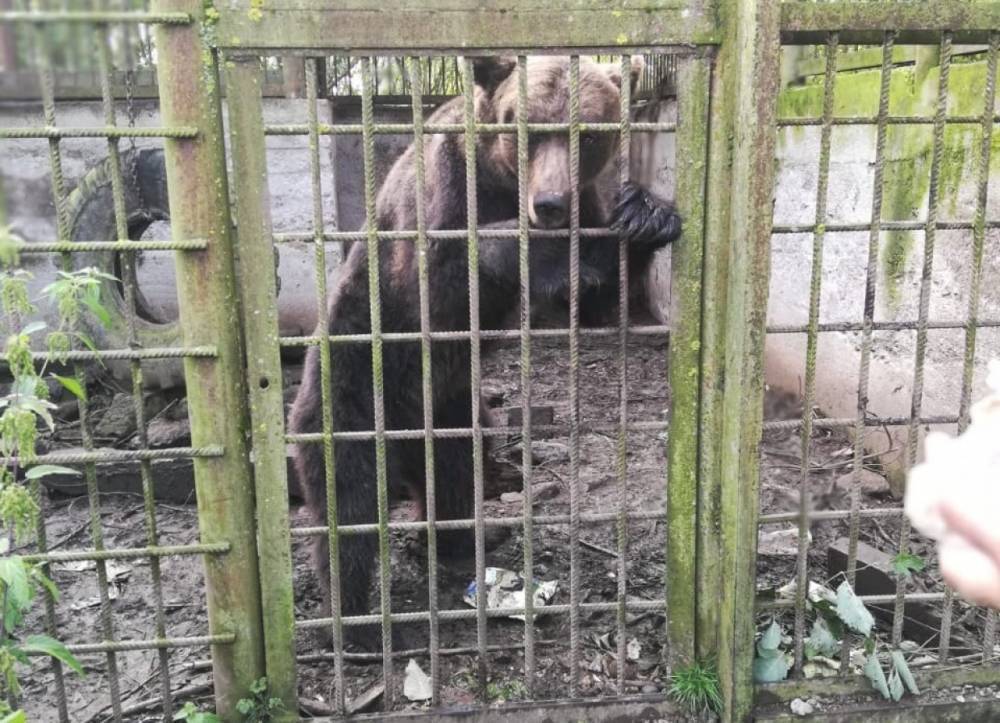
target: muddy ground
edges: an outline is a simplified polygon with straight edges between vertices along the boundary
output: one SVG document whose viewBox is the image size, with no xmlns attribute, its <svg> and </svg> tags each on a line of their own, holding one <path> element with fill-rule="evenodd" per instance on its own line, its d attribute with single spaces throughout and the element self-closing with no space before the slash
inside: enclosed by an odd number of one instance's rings
<svg viewBox="0 0 1000 723">
<path fill-rule="evenodd" d="M 614 432 L 581 434 L 581 512 L 616 512 L 621 500 L 630 512 L 662 511 L 665 501 L 665 432 L 629 432 L 626 488 L 617 485 Z M 492 618 L 488 625 L 490 685 L 482 691 L 476 680 L 476 628 L 473 620 L 440 624 L 441 647 L 467 650 L 440 657 L 441 703 L 456 705 L 523 697 L 523 622 Z M 121 640 L 155 638 L 157 589 L 148 559 L 109 562 L 113 636 Z M 51 575 L 63 594 L 54 611 L 58 636 L 67 643 L 92 642 L 103 637 L 99 589 L 92 562 L 55 565 Z M 162 558 L 159 571 L 166 634 L 174 638 L 207 635 L 201 558 L 190 556 Z M 640 336 L 629 343 L 628 394 L 629 421 L 665 421 L 669 412 L 664 341 Z M 590 339 L 581 344 L 581 416 L 585 423 L 615 423 L 618 415 L 617 368 L 612 339 Z M 765 513 L 797 510 L 801 443 L 795 430 L 765 433 L 760 502 Z M 662 600 L 666 526 L 662 520 L 630 522 L 626 553 L 627 595 L 638 600 Z M 581 614 L 582 651 L 578 685 L 582 696 L 614 695 L 616 688 L 616 627 L 614 613 Z M 633 659 L 626 662 L 626 693 L 661 693 L 667 684 L 661 646 L 664 615 L 654 612 L 629 614 L 626 633 Z M 615 602 L 618 586 L 618 543 L 612 522 L 581 528 L 581 598 L 588 602 Z M 157 651 L 132 651 L 115 655 L 126 720 L 162 720 L 162 694 Z M 846 489 L 834 484 L 851 466 L 851 444 L 841 431 L 817 430 L 811 442 L 810 490 L 817 510 L 847 507 Z M 538 618 L 534 695 L 541 700 L 565 696 L 571 671 L 568 663 L 569 615 L 551 615 Z M 567 435 L 548 434 L 535 445 L 535 515 L 567 514 L 569 510 L 569 455 Z M 392 611 L 418 611 L 427 608 L 426 551 L 414 533 L 393 534 Z M 533 405 L 553 407 L 556 425 L 566 423 L 568 411 L 568 354 L 564 340 L 533 342 Z M 64 674 L 70 720 L 86 723 L 110 719 L 107 655 L 81 655 L 88 675 Z M 139 547 L 146 543 L 142 498 L 126 490 L 102 495 L 100 520 L 106 547 Z M 298 635 L 300 691 L 305 713 L 324 713 L 333 701 L 333 665 L 310 631 Z M 54 495 L 44 501 L 49 545 L 61 551 L 91 547 L 87 498 Z M 566 525 L 535 525 L 534 542 L 535 577 L 559 582 L 553 604 L 569 603 L 569 531 Z M 169 651 L 170 687 L 175 702 L 209 703 L 208 649 L 197 645 Z M 510 344 L 494 350 L 484 361 L 484 380 L 497 407 L 520 405 L 519 350 Z M 156 513 L 161 545 L 196 543 L 196 509 L 180 481 L 167 502 L 158 502 Z M 37 661 L 23 678 L 25 704 L 34 721 L 57 720 L 55 678 L 48 665 Z M 809 558 L 809 579 L 836 586 L 837 577 L 828 569 L 827 548 L 849 530 L 844 519 L 814 522 Z M 357 704 L 370 697 L 372 711 L 380 708 L 381 664 L 353 659 L 345 667 L 347 701 Z M 758 558 L 758 587 L 766 594 L 795 578 L 795 539 Z M 472 560 L 442 562 L 439 568 L 439 609 L 468 609 L 461 596 L 475 576 Z M 296 612 L 299 620 L 318 616 L 319 599 L 301 537 L 294 542 Z M 160 400 L 150 412 L 168 445 L 184 444 L 183 399 Z M 900 533 L 896 517 L 862 521 L 860 539 L 892 556 Z M 522 566 L 522 531 L 516 526 L 508 538 L 487 554 L 487 565 L 519 570 Z M 956 601 L 953 646 L 981 640 L 982 614 Z M 802 416 L 796 399 L 768 393 L 765 414 L 769 419 L 790 419 Z M 871 476 L 862 496 L 862 508 L 895 506 L 881 478 Z M 486 500 L 486 516 L 520 516 L 524 500 L 511 494 Z M 112 410 L 115 390 L 100 382 L 95 389 L 97 425 Z M 135 436 L 128 426 L 109 428 L 98 443 L 128 446 Z M 916 591 L 941 589 L 933 563 L 909 584 Z M 516 439 L 509 439 L 499 454 L 519 463 L 521 451 Z M 932 563 L 932 549 L 916 540 L 910 550 Z M 33 631 L 43 628 L 43 606 L 38 604 L 29 623 Z M 410 656 L 393 661 L 397 687 Z M 52 447 L 75 444 L 72 419 L 65 439 L 52 441 Z M 426 644 L 418 628 L 406 637 L 417 648 Z M 422 706 L 398 694 L 395 709 Z M 927 654 L 937 644 L 929 633 L 920 643 Z M 412 657 L 429 673 L 428 656 L 416 652 Z M 293 508 L 293 525 L 305 524 L 300 507 Z M 409 512 L 405 502 L 393 511 L 402 520 Z M 784 613 L 777 617 L 790 632 L 792 617 Z M 762 535 L 795 524 L 762 527 Z"/>
</svg>

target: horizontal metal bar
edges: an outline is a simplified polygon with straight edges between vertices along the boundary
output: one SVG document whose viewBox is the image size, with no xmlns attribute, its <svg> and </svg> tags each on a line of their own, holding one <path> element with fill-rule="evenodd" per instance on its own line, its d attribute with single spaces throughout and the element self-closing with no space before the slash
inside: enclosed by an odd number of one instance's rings
<svg viewBox="0 0 1000 723">
<path fill-rule="evenodd" d="M 206 458 L 221 457 L 224 449 L 220 446 L 196 447 L 183 447 L 156 449 L 124 450 L 107 449 L 103 450 L 67 452 L 55 452 L 39 455 L 28 463 L 17 457 L 0 458 L 0 464 L 7 466 L 47 464 L 78 464 L 112 462 L 125 462 L 161 459 L 186 458 Z"/>
<path fill-rule="evenodd" d="M 755 610 L 759 612 L 771 610 L 794 608 L 796 603 L 794 599 L 782 600 L 768 600 L 756 599 L 755 604 Z M 912 593 L 903 595 L 906 602 L 936 602 L 945 599 L 947 593 Z M 897 594 L 884 594 L 882 595 L 859 595 L 860 600 L 868 604 L 894 604 L 897 598 Z"/>
<path fill-rule="evenodd" d="M 642 325 L 628 327 L 629 334 L 635 336 L 648 336 L 669 335 L 670 327 L 665 325 Z M 280 345 L 288 348 L 319 345 L 324 337 L 314 336 L 303 337 L 283 337 L 279 339 Z M 488 340 L 521 339 L 520 330 L 484 330 L 477 332 L 479 338 Z M 466 340 L 472 338 L 473 331 L 440 331 L 430 333 L 430 340 L 435 341 L 447 341 Z M 379 337 L 386 342 L 420 342 L 422 338 L 421 332 L 386 332 Z M 370 343 L 372 339 L 371 334 L 353 334 L 349 335 L 330 335 L 325 339 L 330 344 L 353 343 Z M 533 338 L 561 338 L 568 337 L 570 330 L 562 328 L 554 329 L 532 329 L 529 335 Z M 618 335 L 617 327 L 599 327 L 579 330 L 579 335 L 587 337 L 606 337 Z"/>
<path fill-rule="evenodd" d="M 853 418 L 816 418 L 812 423 L 814 428 L 847 428 L 856 426 L 857 420 Z M 865 420 L 865 425 L 871 427 L 909 425 L 912 421 L 910 417 L 870 417 Z M 763 425 L 764 431 L 788 430 L 797 429 L 803 424 L 801 418 L 791 420 L 777 420 L 765 421 Z M 957 415 L 939 415 L 937 416 L 922 416 L 917 421 L 921 424 L 956 424 L 958 419 Z"/>
<path fill-rule="evenodd" d="M 900 221 L 884 220 L 879 223 L 880 230 L 884 232 L 891 231 L 924 231 L 927 227 L 927 222 L 920 220 Z M 841 232 L 869 232 L 872 226 L 870 221 L 866 222 L 826 224 L 822 227 L 822 231 L 827 234 Z M 808 223 L 806 224 L 797 224 L 775 225 L 772 229 L 772 234 L 812 234 L 817 232 L 818 228 L 816 224 Z M 935 228 L 939 230 L 973 230 L 973 221 L 945 221 L 935 222 Z M 1000 228 L 1000 221 L 988 221 L 985 228 Z"/>
<path fill-rule="evenodd" d="M 317 132 L 321 135 L 362 135 L 364 127 L 360 124 L 319 124 Z M 265 126 L 265 134 L 279 136 L 309 135 L 310 130 L 307 124 L 278 124 Z M 372 131 L 377 134 L 413 134 L 413 123 L 382 123 L 373 125 Z M 636 122 L 629 125 L 632 132 L 675 132 L 676 123 Z M 475 131 L 481 134 L 517 133 L 517 124 L 485 123 L 475 125 Z M 569 133 L 569 123 L 528 123 L 528 131 L 532 133 Z M 464 134 L 466 129 L 464 124 L 425 124 L 424 134 Z M 620 129 L 619 123 L 580 123 L 580 132 L 617 133 Z"/>
<path fill-rule="evenodd" d="M 714 10 L 701 2 L 680 4 L 673 1 L 652 3 L 656 9 L 621 3 L 611 13 L 607 5 L 598 3 L 574 3 L 555 8 L 547 3 L 524 4 L 512 3 L 467 4 L 463 7 L 430 8 L 420 3 L 380 3 L 367 8 L 345 7 L 339 3 L 268 2 L 256 5 L 249 0 L 238 0 L 218 6 L 220 16 L 213 39 L 219 47 L 255 52 L 262 50 L 298 51 L 309 55 L 319 51 L 350 51 L 353 55 L 383 54 L 405 51 L 408 55 L 445 50 L 467 55 L 478 50 L 492 54 L 509 49 L 571 49 L 581 53 L 590 48 L 604 48 L 614 54 L 645 46 L 691 46 L 717 43 L 718 36 Z"/>
<path fill-rule="evenodd" d="M 897 31 L 896 44 L 939 43 L 941 31 L 951 30 L 953 42 L 967 44 L 988 42 L 990 32 L 1000 26 L 1000 2 L 979 2 L 971 3 L 966 0 L 938 0 L 914 3 L 892 2 L 858 3 L 847 0 L 820 3 L 790 2 L 781 4 L 781 39 L 784 44 L 810 44 L 823 43 L 828 32 L 837 32 L 841 44 L 882 44 L 886 30 Z"/>
<path fill-rule="evenodd" d="M 135 349 L 121 349 L 92 351 L 86 350 L 75 350 L 54 355 L 43 351 L 32 352 L 32 360 L 37 361 L 57 360 L 62 361 L 127 360 L 147 360 L 173 358 L 213 358 L 217 356 L 217 349 L 213 346 L 199 346 L 197 347 L 174 347 Z M 0 354 L 0 363 L 6 363 L 7 359 L 6 354 Z"/>
<path fill-rule="evenodd" d="M 903 331 L 916 330 L 920 321 L 880 321 L 872 323 L 871 327 L 873 331 Z M 817 326 L 817 332 L 851 332 L 862 331 L 866 328 L 863 322 L 828 322 Z M 766 328 L 767 333 L 773 334 L 809 333 L 808 325 L 773 325 Z M 969 326 L 968 322 L 961 320 L 928 321 L 925 326 L 929 329 L 964 329 Z M 972 325 L 976 328 L 991 328 L 1000 327 L 1000 319 L 979 319 Z"/>
<path fill-rule="evenodd" d="M 469 230 L 464 228 L 445 230 L 426 230 L 425 234 L 426 240 L 436 240 L 467 241 Z M 362 241 L 367 242 L 369 234 L 365 231 L 324 232 L 323 237 L 324 242 Z M 477 228 L 477 238 L 482 239 L 517 240 L 520 232 L 516 229 L 499 229 Z M 303 232 L 287 232 L 274 234 L 273 238 L 276 243 L 303 242 L 311 244 L 315 242 L 315 233 Z M 380 230 L 376 233 L 378 241 L 417 240 L 417 230 L 391 231 Z M 569 235 L 569 229 L 530 229 L 530 239 L 566 239 Z M 613 242 L 617 244 L 617 238 L 610 229 L 600 227 L 580 228 L 581 238 L 592 238 L 606 236 L 613 236 Z"/>
<path fill-rule="evenodd" d="M 69 644 L 65 646 L 75 655 L 84 655 L 113 652 L 147 650 L 172 649 L 200 647 L 205 647 L 216 645 L 233 644 L 236 635 L 230 633 L 217 635 L 183 637 L 148 640 L 133 640 L 111 641 L 95 643 Z M 28 652 L 29 655 L 41 656 L 47 654 L 43 652 Z"/>
<path fill-rule="evenodd" d="M 136 241 L 128 240 L 106 241 L 80 241 L 30 242 L 18 245 L 18 254 L 49 253 L 123 252 L 185 250 L 205 250 L 208 246 L 207 240 L 201 239 L 175 241 Z"/>
<path fill-rule="evenodd" d="M 628 600 L 623 603 L 627 611 L 640 612 L 665 610 L 666 600 Z M 437 620 L 444 621 L 467 620 L 476 618 L 477 610 L 473 608 L 467 609 L 450 609 L 438 611 Z M 390 617 L 392 623 L 408 623 L 429 621 L 431 615 L 427 610 L 418 612 L 392 613 Z M 365 615 L 361 616 L 346 616 L 340 619 L 344 626 L 369 625 L 382 622 L 382 615 Z M 615 612 L 619 610 L 619 601 L 606 603 L 582 603 L 578 605 L 580 612 Z M 525 607 L 504 607 L 486 609 L 487 617 L 498 618 L 525 614 Z M 564 614 L 570 613 L 571 607 L 567 603 L 534 608 L 534 616 Z M 333 624 L 333 618 L 315 618 L 296 622 L 297 629 L 307 629 L 327 627 Z"/>
<path fill-rule="evenodd" d="M 758 519 L 758 524 L 762 526 L 768 524 L 795 522 L 799 520 L 800 512 L 784 512 L 780 513 L 761 514 Z M 810 521 L 850 519 L 852 515 L 851 510 L 824 510 L 808 512 L 807 516 Z M 859 518 L 865 519 L 870 518 L 900 517 L 903 513 L 903 508 L 878 508 L 861 510 L 857 512 Z"/>
<path fill-rule="evenodd" d="M 886 123 L 890 125 L 934 125 L 935 119 L 930 116 L 887 116 Z M 798 118 L 790 117 L 776 119 L 776 126 L 783 127 L 820 126 L 824 123 L 823 118 L 813 117 Z M 832 125 L 838 126 L 877 125 L 879 121 L 877 116 L 861 117 L 851 117 L 834 117 L 831 121 Z M 943 120 L 947 124 L 960 124 L 979 125 L 983 122 L 981 116 L 957 116 L 948 116 Z M 1000 122 L 1000 115 L 994 116 L 994 122 Z"/>
<path fill-rule="evenodd" d="M 94 127 L 65 127 L 39 126 L 37 127 L 0 127 L 0 139 L 54 139 L 77 138 L 155 138 L 194 139 L 199 135 L 196 127 L 118 127 L 114 126 Z"/>
<path fill-rule="evenodd" d="M 227 553 L 230 549 L 230 544 L 226 542 L 215 543 L 135 548 L 124 548 L 97 550 L 88 550 L 60 551 L 32 554 L 21 556 L 26 561 L 32 563 L 58 563 L 94 560 L 157 558 L 172 556 L 185 556 L 207 554 L 220 554 Z"/>
<path fill-rule="evenodd" d="M 189 14 L 178 12 L 155 13 L 122 11 L 77 11 L 64 10 L 60 11 L 0 11 L 0 23 L 52 23 L 121 24 L 125 23 L 178 25 L 189 24 L 193 21 Z"/>
<path fill-rule="evenodd" d="M 371 430 L 361 431 L 331 432 L 328 437 L 334 440 L 349 441 L 367 441 L 375 438 L 375 432 Z M 386 430 L 384 434 L 386 440 L 423 439 L 425 434 L 424 429 L 410 429 L 408 430 Z M 630 422 L 625 428 L 629 431 L 662 431 L 668 429 L 669 423 L 665 421 Z M 296 444 L 305 443 L 320 443 L 327 437 L 322 433 L 285 434 L 286 443 Z M 446 428 L 433 430 L 433 439 L 472 437 L 471 428 Z M 484 436 L 501 436 L 521 433 L 521 427 L 496 427 L 482 427 L 481 432 Z M 581 425 L 581 433 L 598 432 L 618 432 L 619 425 L 608 423 L 606 424 L 589 424 Z M 551 424 L 532 424 L 532 432 L 567 432 L 563 426 Z"/>
<path fill-rule="evenodd" d="M 433 528 L 439 531 L 473 529 L 475 524 L 474 519 L 456 519 L 452 520 L 436 520 Z M 378 524 L 339 525 L 337 529 L 338 535 L 351 535 L 374 534 L 379 531 Z M 523 526 L 524 516 L 496 518 L 484 518 L 485 526 L 501 528 Z M 414 521 L 412 522 L 388 522 L 388 529 L 398 531 L 427 531 L 431 525 L 426 521 Z M 570 523 L 570 515 L 532 515 L 531 519 L 534 524 L 551 525 L 565 525 Z M 617 513 L 598 513 L 582 514 L 578 517 L 583 522 L 589 524 L 599 524 L 617 521 L 619 518 Z M 648 510 L 628 514 L 627 521 L 666 520 L 666 510 Z M 308 537 L 329 534 L 329 526 L 292 527 L 291 531 L 292 537 Z"/>
</svg>

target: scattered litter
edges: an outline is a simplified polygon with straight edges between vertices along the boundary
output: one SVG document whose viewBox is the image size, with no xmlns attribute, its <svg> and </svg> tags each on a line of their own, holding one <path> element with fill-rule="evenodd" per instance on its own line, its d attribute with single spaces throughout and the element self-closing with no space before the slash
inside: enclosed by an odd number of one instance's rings
<svg viewBox="0 0 1000 723">
<path fill-rule="evenodd" d="M 641 645 L 636 638 L 632 638 L 627 642 L 626 649 L 626 653 L 628 660 L 635 661 L 639 659 L 641 652 Z"/>
<path fill-rule="evenodd" d="M 797 698 L 791 702 L 790 707 L 792 714 L 799 716 L 805 716 L 810 715 L 815 711 L 811 704 L 804 700 Z"/>
<path fill-rule="evenodd" d="M 837 600 L 837 595 L 833 590 L 826 586 L 809 580 L 807 597 L 810 603 L 816 603 L 824 600 L 835 604 Z M 797 580 L 793 580 L 777 590 L 777 596 L 781 599 L 790 600 L 795 598 L 797 587 Z"/>
<path fill-rule="evenodd" d="M 411 658 L 406 666 L 403 687 L 404 696 L 411 701 L 423 701 L 431 699 L 432 695 L 432 683 L 430 678 L 420 667 L 416 660 Z"/>
<path fill-rule="evenodd" d="M 486 604 L 487 609 L 520 608 L 525 608 L 525 588 L 523 576 L 515 571 L 494 567 L 485 568 Z M 535 608 L 543 607 L 553 598 L 559 583 L 555 580 L 542 582 L 535 580 L 533 588 L 533 603 Z M 465 603 L 473 607 L 477 607 L 477 596 L 476 581 L 472 580 L 467 587 L 463 599 Z M 524 620 L 524 614 L 512 614 L 507 616 L 513 619 Z"/>
</svg>

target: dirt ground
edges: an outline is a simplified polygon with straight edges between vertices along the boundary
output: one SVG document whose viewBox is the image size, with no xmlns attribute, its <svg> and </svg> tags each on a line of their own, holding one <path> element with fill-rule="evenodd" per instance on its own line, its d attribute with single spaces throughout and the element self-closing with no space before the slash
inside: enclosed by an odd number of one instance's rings
<svg viewBox="0 0 1000 723">
<path fill-rule="evenodd" d="M 621 499 L 631 513 L 663 510 L 665 501 L 665 432 L 629 432 L 625 494 L 616 481 L 615 433 L 581 434 L 581 512 L 616 512 Z M 488 625 L 490 685 L 482 692 L 475 678 L 476 654 L 462 651 L 441 657 L 441 696 L 447 706 L 523 696 L 523 621 L 491 618 Z M 147 558 L 109 563 L 113 635 L 122 640 L 155 638 L 154 572 Z M 92 562 L 55 565 L 51 574 L 63 596 L 54 610 L 58 636 L 67 643 L 92 642 L 103 637 L 98 585 Z M 207 635 L 202 563 L 196 556 L 162 558 L 160 573 L 166 633 L 173 637 Z M 629 346 L 628 403 L 630 421 L 665 421 L 669 413 L 665 341 L 639 336 Z M 762 448 L 761 506 L 765 513 L 797 510 L 800 476 L 800 441 L 796 431 L 766 432 Z M 666 528 L 662 520 L 630 522 L 626 550 L 627 594 L 638 601 L 663 599 Z M 613 423 L 617 420 L 617 364 L 612 340 L 591 338 L 581 343 L 581 415 L 584 422 Z M 616 629 L 614 613 L 581 614 L 582 666 L 579 681 L 582 696 L 614 695 L 616 680 Z M 626 665 L 627 693 L 661 693 L 667 685 L 661 646 L 664 615 L 655 612 L 629 614 L 626 635 L 635 653 Z M 618 551 L 614 523 L 585 525 L 580 532 L 581 588 L 585 602 L 615 602 L 617 591 Z M 132 651 L 115 655 L 126 720 L 162 720 L 158 652 Z M 533 473 L 537 516 L 569 513 L 569 452 L 567 435 L 539 435 Z M 841 509 L 848 505 L 845 489 L 834 488 L 836 478 L 851 468 L 850 444 L 844 433 L 818 429 L 812 438 L 810 487 L 816 509 Z M 569 616 L 558 614 L 537 619 L 535 698 L 544 699 L 565 696 L 568 679 Z M 414 533 L 392 536 L 392 611 L 399 612 L 426 610 L 426 551 Z M 563 340 L 533 342 L 533 405 L 553 407 L 556 425 L 567 422 L 568 354 Z M 86 723 L 109 720 L 108 655 L 81 655 L 87 677 L 64 674 L 71 720 Z M 300 631 L 298 640 L 300 695 L 307 712 L 322 713 L 333 700 L 333 664 L 311 631 Z M 106 547 L 138 547 L 146 544 L 142 499 L 128 491 L 102 495 L 100 520 Z M 535 578 L 559 583 L 553 604 L 569 603 L 569 531 L 566 525 L 535 525 L 534 540 Z M 66 550 L 90 548 L 88 504 L 85 497 L 52 496 L 44 505 L 50 547 Z M 211 678 L 204 645 L 169 652 L 170 685 L 175 703 L 209 701 Z M 484 360 L 484 382 L 498 407 L 520 405 L 519 350 L 511 343 L 493 350 Z M 161 545 L 196 543 L 197 521 L 193 500 L 157 503 L 157 522 Z M 23 678 L 25 704 L 33 721 L 57 721 L 54 677 L 48 665 L 37 661 Z M 814 522 L 809 558 L 809 579 L 835 585 L 827 565 L 827 546 L 848 532 L 844 519 Z M 468 609 L 461 596 L 475 576 L 472 560 L 440 563 L 439 609 Z M 379 711 L 380 663 L 354 658 L 345 667 L 347 701 L 357 704 L 368 696 Z M 301 537 L 294 543 L 296 619 L 318 617 L 319 598 Z M 791 547 L 758 557 L 758 588 L 766 594 L 795 578 L 794 539 Z M 892 556 L 899 534 L 897 517 L 863 522 L 860 539 Z M 953 647 L 981 639 L 982 613 L 956 602 Z M 487 565 L 521 570 L 523 542 L 519 526 L 487 556 Z M 440 624 L 440 646 L 475 651 L 477 631 L 473 620 Z M 916 539 L 910 550 L 932 563 L 911 582 L 912 591 L 939 589 L 931 548 Z M 765 413 L 768 419 L 789 419 L 802 415 L 796 399 L 768 394 Z M 487 516 L 520 516 L 523 500 L 511 494 L 486 500 Z M 863 508 L 897 505 L 875 481 L 862 497 Z M 509 439 L 499 454 L 520 463 L 520 445 Z M 34 630 L 43 628 L 43 606 L 38 604 L 28 625 Z M 410 656 L 393 661 L 398 688 Z M 429 657 L 417 652 L 411 656 L 429 674 Z M 397 694 L 396 709 L 421 707 Z M 407 634 L 418 648 L 427 643 L 412 627 Z M 777 617 L 789 633 L 792 617 L 784 613 Z M 293 509 L 293 525 L 303 524 L 300 508 Z M 393 511 L 400 520 L 408 513 L 405 503 Z M 176 400 L 159 407 L 178 409 Z M 925 652 L 937 644 L 928 638 Z"/>
</svg>

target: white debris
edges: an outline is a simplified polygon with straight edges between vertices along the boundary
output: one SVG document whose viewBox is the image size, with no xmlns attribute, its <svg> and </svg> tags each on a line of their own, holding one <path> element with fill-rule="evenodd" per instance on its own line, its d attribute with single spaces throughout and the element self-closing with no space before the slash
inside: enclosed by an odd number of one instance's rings
<svg viewBox="0 0 1000 723">
<path fill-rule="evenodd" d="M 420 667 L 416 660 L 411 658 L 406 666 L 403 687 L 404 696 L 411 701 L 423 701 L 431 699 L 432 695 L 432 684 L 431 679 Z"/>
<path fill-rule="evenodd" d="M 525 608 L 525 588 L 523 576 L 515 571 L 494 567 L 486 567 L 485 574 L 486 608 L 491 609 L 516 608 L 521 609 Z M 536 580 L 533 586 L 533 608 L 544 607 L 555 594 L 559 582 L 555 580 L 540 582 Z M 476 581 L 472 580 L 467 587 L 463 600 L 472 607 L 477 607 L 477 596 Z M 510 614 L 511 619 L 525 620 L 524 614 Z"/>
</svg>

